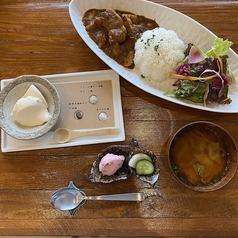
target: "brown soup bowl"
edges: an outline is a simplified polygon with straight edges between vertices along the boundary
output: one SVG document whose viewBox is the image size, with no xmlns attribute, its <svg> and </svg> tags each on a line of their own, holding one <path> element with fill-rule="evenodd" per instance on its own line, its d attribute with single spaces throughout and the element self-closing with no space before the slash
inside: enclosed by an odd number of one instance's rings
<svg viewBox="0 0 238 238">
<path fill-rule="evenodd" d="M 237 147 L 235 142 L 231 135 L 224 129 L 220 126 L 211 122 L 203 121 L 198 121 L 186 125 L 179 129 L 170 139 L 168 145 L 168 162 L 170 171 L 173 177 L 182 185 L 190 189 L 201 192 L 208 192 L 217 190 L 221 188 L 231 181 L 235 174 L 237 169 Z"/>
</svg>

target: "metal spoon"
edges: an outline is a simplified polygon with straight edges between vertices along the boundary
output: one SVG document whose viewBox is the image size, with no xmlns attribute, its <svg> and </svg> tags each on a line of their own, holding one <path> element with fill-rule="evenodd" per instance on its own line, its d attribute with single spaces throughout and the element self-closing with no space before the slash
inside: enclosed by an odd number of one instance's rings
<svg viewBox="0 0 238 238">
<path fill-rule="evenodd" d="M 65 143 L 76 138 L 89 135 L 107 135 L 120 133 L 118 128 L 110 128 L 96 129 L 88 130 L 76 131 L 70 130 L 66 128 L 58 128 L 54 133 L 53 135 L 53 139 L 58 143 Z"/>
<path fill-rule="evenodd" d="M 116 194 L 112 195 L 92 196 L 86 196 L 86 194 L 82 191 L 74 188 L 68 187 L 60 189 L 53 194 L 50 201 L 53 207 L 60 210 L 71 210 L 76 208 L 81 203 L 86 200 L 104 200 L 123 201 L 142 201 L 146 198 L 145 197 L 144 193 L 132 193 Z"/>
</svg>

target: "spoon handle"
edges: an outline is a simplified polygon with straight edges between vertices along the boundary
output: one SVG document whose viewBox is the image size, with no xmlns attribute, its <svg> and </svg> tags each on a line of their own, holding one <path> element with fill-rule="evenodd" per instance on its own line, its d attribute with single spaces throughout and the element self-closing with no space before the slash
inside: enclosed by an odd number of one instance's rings
<svg viewBox="0 0 238 238">
<path fill-rule="evenodd" d="M 93 196 L 88 196 L 84 197 L 84 199 L 91 200 L 105 200 L 122 201 L 142 201 L 146 198 L 145 197 L 144 193 L 127 193 L 123 194 L 119 194 L 109 195 Z"/>
<path fill-rule="evenodd" d="M 95 129 L 83 131 L 71 131 L 71 139 L 72 139 L 83 136 L 94 135 L 98 135 L 115 134 L 119 133 L 119 129 L 117 128 L 103 128 L 101 129 Z"/>
</svg>

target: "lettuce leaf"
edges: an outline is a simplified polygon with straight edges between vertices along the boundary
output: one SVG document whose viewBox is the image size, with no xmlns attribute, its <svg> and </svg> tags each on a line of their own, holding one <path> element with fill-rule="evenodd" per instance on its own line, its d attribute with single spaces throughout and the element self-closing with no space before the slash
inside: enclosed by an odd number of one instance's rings
<svg viewBox="0 0 238 238">
<path fill-rule="evenodd" d="M 198 82 L 193 81 L 189 80 L 182 80 L 178 82 L 178 88 L 173 91 L 169 92 L 166 92 L 165 95 L 169 96 L 173 96 L 177 98 L 181 98 L 189 100 L 196 103 L 202 103 L 203 101 L 203 97 L 206 90 L 206 84 L 204 83 L 202 83 L 198 85 Z"/>
<path fill-rule="evenodd" d="M 234 75 L 229 66 L 227 68 L 227 74 L 231 76 L 232 82 L 234 85 L 236 82 Z"/>
<path fill-rule="evenodd" d="M 221 38 L 216 38 L 214 41 L 214 43 L 212 47 L 209 51 L 206 52 L 206 55 L 209 57 L 215 58 L 214 50 L 215 52 L 216 50 L 216 52 L 220 57 L 224 56 L 228 54 L 228 51 L 230 47 L 233 43 L 232 42 L 227 40 L 228 39 L 224 40 Z"/>
</svg>

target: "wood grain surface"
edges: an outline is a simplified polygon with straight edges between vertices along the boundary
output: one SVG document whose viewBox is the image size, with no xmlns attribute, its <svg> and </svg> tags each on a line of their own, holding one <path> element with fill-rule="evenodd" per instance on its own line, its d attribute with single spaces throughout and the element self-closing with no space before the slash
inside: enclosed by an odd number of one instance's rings
<svg viewBox="0 0 238 238">
<path fill-rule="evenodd" d="M 152 150 L 157 156 L 161 171 L 159 180 L 154 188 L 134 177 L 127 180 L 109 184 L 94 184 L 87 181 L 89 170 L 98 153 L 112 143 L 90 145 L 52 149 L 4 153 L 0 152 L 0 235 L 5 236 L 23 235 L 32 236 L 54 236 L 58 235 L 67 236 L 168 237 L 238 237 L 238 173 L 229 184 L 222 189 L 212 193 L 198 193 L 183 187 L 174 180 L 169 172 L 166 155 L 166 145 L 168 140 L 175 131 L 187 123 L 200 120 L 213 121 L 228 130 L 236 142 L 238 142 L 238 114 L 219 114 L 197 110 L 177 105 L 151 95 L 136 87 L 120 77 L 124 121 L 126 137 L 125 141 L 117 144 L 129 144 L 133 137 L 137 139 L 141 148 Z M 69 0 L 0 0 L 0 79 L 12 78 L 26 74 L 46 75 L 110 69 L 107 65 L 103 62 L 87 47 L 74 28 L 68 13 Z M 196 0 L 168 0 L 164 1 L 154 0 L 157 4 L 162 4 L 186 14 L 202 24 L 218 36 L 230 40 L 234 43 L 232 49 L 238 54 L 238 1 Z M 96 195 L 142 191 L 158 194 L 147 199 L 142 203 L 89 201 L 71 217 L 69 213 L 56 210 L 49 203 L 50 197 L 55 190 L 68 185 L 69 181 L 74 181 L 75 185 L 90 195 Z"/>
</svg>

